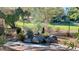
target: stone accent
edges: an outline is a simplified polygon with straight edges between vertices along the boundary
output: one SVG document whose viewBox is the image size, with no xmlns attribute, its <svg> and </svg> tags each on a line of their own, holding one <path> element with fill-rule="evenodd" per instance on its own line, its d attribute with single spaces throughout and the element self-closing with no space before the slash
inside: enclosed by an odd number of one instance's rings
<svg viewBox="0 0 79 59">
<path fill-rule="evenodd" d="M 5 49 L 8 49 L 10 51 L 79 51 L 79 48 L 75 49 L 68 49 L 67 46 L 61 45 L 62 44 L 52 43 L 51 45 L 43 44 L 36 44 L 28 43 L 24 43 L 17 41 L 19 42 L 8 42 L 5 44 L 4 45 Z"/>
</svg>

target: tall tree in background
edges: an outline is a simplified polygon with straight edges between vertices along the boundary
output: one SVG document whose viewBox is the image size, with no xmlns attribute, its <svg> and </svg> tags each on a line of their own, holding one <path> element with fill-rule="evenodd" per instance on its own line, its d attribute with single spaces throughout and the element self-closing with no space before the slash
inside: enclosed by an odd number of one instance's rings
<svg viewBox="0 0 79 59">
<path fill-rule="evenodd" d="M 59 15 L 63 14 L 64 11 L 63 8 L 58 8 L 60 7 L 55 8 L 54 6 L 54 8 L 44 7 L 39 7 L 37 8 L 32 8 L 32 12 L 31 13 L 33 17 L 33 18 L 38 20 L 39 18 L 39 22 L 41 19 L 41 21 L 46 22 L 48 23 L 52 17 L 55 17 Z"/>
<path fill-rule="evenodd" d="M 24 17 L 26 17 L 22 20 L 24 20 L 24 19 L 30 22 L 30 19 L 29 18 L 31 14 L 29 11 L 25 10 L 24 13 Z"/>
<path fill-rule="evenodd" d="M 19 20 L 19 18 L 20 16 L 23 20 L 24 16 L 24 13 L 22 8 L 21 7 L 17 7 L 19 8 L 15 9 L 15 14 Z"/>
<path fill-rule="evenodd" d="M 49 22 L 52 18 L 63 14 L 64 11 L 63 8 L 58 8 L 60 7 L 55 8 L 43 7 L 39 7 L 37 8 L 31 8 L 31 14 L 33 18 L 33 21 L 37 22 L 41 22 L 45 23 L 45 28 L 47 26 Z"/>
<path fill-rule="evenodd" d="M 69 13 L 69 17 L 71 21 L 77 21 L 79 18 L 79 9 L 75 7 L 71 7 L 68 13 Z"/>
</svg>

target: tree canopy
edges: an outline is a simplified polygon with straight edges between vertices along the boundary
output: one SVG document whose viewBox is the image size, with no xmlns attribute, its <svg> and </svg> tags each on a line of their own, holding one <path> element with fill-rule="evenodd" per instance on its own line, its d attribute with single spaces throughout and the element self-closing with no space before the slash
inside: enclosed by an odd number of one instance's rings
<svg viewBox="0 0 79 59">
<path fill-rule="evenodd" d="M 45 22 L 45 21 L 49 22 L 50 18 L 51 20 L 53 16 L 54 17 L 58 16 L 63 15 L 64 11 L 63 8 L 57 7 L 58 8 L 53 7 L 55 8 L 47 7 L 42 8 L 44 7 L 38 7 L 36 8 L 32 8 L 31 12 L 31 16 L 32 14 L 34 21 L 36 19 L 37 20 Z"/>
<path fill-rule="evenodd" d="M 2 10 L 0 10 L 0 16 L 1 18 L 4 18 L 7 24 L 9 24 L 11 27 L 15 27 L 15 24 L 14 24 L 17 20 L 19 20 L 20 17 L 22 18 L 23 21 L 24 17 L 26 17 L 27 16 L 28 19 L 30 15 L 32 18 L 31 22 L 42 22 L 42 23 L 49 23 L 51 21 L 51 18 L 53 20 L 55 19 L 57 21 L 59 22 L 59 21 L 62 21 L 63 20 L 64 21 L 65 18 L 69 18 L 70 21 L 79 21 L 78 19 L 79 19 L 79 8 L 78 7 L 69 7 L 69 10 L 67 12 L 69 13 L 66 15 L 66 17 L 62 17 L 62 16 L 65 16 L 64 12 L 65 12 L 64 8 L 61 7 L 37 7 L 35 8 L 35 7 L 20 8 L 22 7 L 14 8 L 14 9 L 10 9 L 8 10 L 8 8 L 7 9 L 5 8 L 5 10 L 3 11 L 3 9 Z M 6 10 L 8 10 L 7 12 Z M 4 12 L 5 11 L 5 12 Z"/>
</svg>

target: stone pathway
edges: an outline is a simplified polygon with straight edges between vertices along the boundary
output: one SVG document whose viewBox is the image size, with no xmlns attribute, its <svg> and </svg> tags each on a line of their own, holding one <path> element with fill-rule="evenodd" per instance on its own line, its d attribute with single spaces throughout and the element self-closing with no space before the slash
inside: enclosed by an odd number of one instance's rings
<svg viewBox="0 0 79 59">
<path fill-rule="evenodd" d="M 16 42 L 6 42 L 8 43 L 4 44 L 5 49 L 7 49 L 9 51 L 74 51 L 72 50 L 67 48 L 67 46 L 59 45 L 61 44 L 52 43 L 51 45 L 43 44 L 34 44 L 28 43 Z M 76 49 L 79 50 L 79 48 Z"/>
</svg>

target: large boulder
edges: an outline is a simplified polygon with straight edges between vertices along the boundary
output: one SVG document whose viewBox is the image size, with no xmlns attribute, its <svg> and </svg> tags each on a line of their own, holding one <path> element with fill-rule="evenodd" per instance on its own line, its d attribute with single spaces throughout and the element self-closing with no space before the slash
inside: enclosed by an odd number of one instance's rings
<svg viewBox="0 0 79 59">
<path fill-rule="evenodd" d="M 55 35 L 51 35 L 46 39 L 44 40 L 48 43 L 57 43 L 58 41 L 56 36 Z"/>
<path fill-rule="evenodd" d="M 43 43 L 43 42 L 45 38 L 42 36 L 34 36 L 32 40 L 32 43 Z"/>
</svg>

